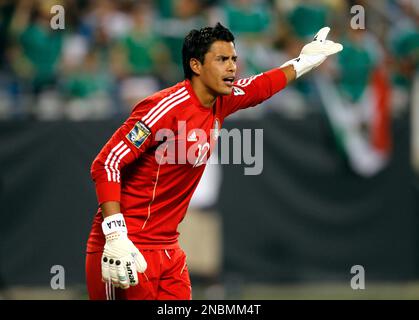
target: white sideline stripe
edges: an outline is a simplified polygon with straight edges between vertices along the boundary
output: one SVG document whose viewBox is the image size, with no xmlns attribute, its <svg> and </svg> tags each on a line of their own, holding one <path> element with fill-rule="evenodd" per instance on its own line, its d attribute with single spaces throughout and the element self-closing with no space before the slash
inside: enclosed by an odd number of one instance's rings
<svg viewBox="0 0 419 320">
<path fill-rule="evenodd" d="M 181 276 L 186 266 L 186 260 L 180 272 L 180 274 Z"/>
<path fill-rule="evenodd" d="M 161 161 L 165 152 L 166 152 L 167 146 L 166 146 L 160 159 L 159 164 L 158 170 L 157 172 L 156 181 L 154 186 L 152 198 L 150 202 L 149 203 L 148 210 L 148 214 L 147 218 L 144 222 L 143 226 L 142 226 L 141 230 L 143 230 L 151 215 L 151 206 L 154 201 L 156 189 L 158 181 L 160 169 L 161 163 Z"/>
<path fill-rule="evenodd" d="M 108 164 L 113 154 L 113 152 L 120 148 L 122 144 L 124 144 L 123 140 L 122 142 L 121 140 L 120 143 L 113 148 L 110 152 L 105 163 L 105 169 L 107 173 L 108 181 L 111 181 L 111 173 L 108 167 Z"/>
<path fill-rule="evenodd" d="M 188 94 L 187 96 L 181 99 L 176 101 L 176 102 L 172 104 L 167 108 L 151 123 L 149 125 L 150 128 L 163 116 L 174 107 L 179 104 L 189 99 L 190 97 Z"/>
<path fill-rule="evenodd" d="M 120 180 L 120 172 L 118 168 L 118 166 L 120 162 L 125 156 L 127 154 L 132 150 L 129 147 L 128 149 L 124 151 L 125 152 L 121 154 L 118 160 L 115 165 L 115 168 L 117 172 L 117 181 L 119 184 Z"/>
<path fill-rule="evenodd" d="M 170 261 L 171 259 L 171 258 L 167 250 L 165 248 L 164 252 L 165 250 L 165 253 L 169 259 Z"/>
<path fill-rule="evenodd" d="M 149 111 L 142 119 L 143 122 L 149 118 L 157 108 L 158 108 L 164 103 L 168 100 L 185 90 L 187 89 L 184 87 L 182 87 L 182 88 L 178 90 L 170 95 L 161 100 L 158 104 Z"/>
<path fill-rule="evenodd" d="M 149 280 L 149 279 L 145 271 L 143 274 L 145 277 L 148 282 Z"/>
<path fill-rule="evenodd" d="M 111 161 L 109 167 L 114 170 L 111 171 L 113 171 L 112 178 L 114 179 L 111 179 L 115 182 L 117 181 L 117 177 L 118 171 L 115 167 L 114 168 L 115 162 L 120 154 L 127 148 L 127 145 L 125 144 L 120 148 L 119 148 L 117 152 L 115 152 L 113 157 Z"/>
<path fill-rule="evenodd" d="M 151 121 L 153 121 L 154 118 L 159 117 L 159 114 L 166 111 L 162 111 L 168 108 L 170 108 L 170 105 L 181 98 L 188 94 L 187 91 L 185 91 L 183 92 L 169 100 L 162 105 L 159 109 L 155 111 L 151 117 L 144 122 L 146 123 L 144 124 L 149 125 Z"/>
</svg>

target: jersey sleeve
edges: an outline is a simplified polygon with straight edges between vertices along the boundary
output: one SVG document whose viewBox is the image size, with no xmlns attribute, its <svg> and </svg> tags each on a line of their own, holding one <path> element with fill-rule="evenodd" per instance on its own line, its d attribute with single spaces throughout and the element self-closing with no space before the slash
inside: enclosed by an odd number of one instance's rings
<svg viewBox="0 0 419 320">
<path fill-rule="evenodd" d="M 126 166 L 133 162 L 137 159 L 150 148 L 158 144 L 154 137 L 160 127 L 165 125 L 165 119 L 158 119 L 160 115 L 156 115 L 158 105 L 153 108 L 153 103 L 145 101 L 139 103 L 126 121 L 113 134 L 96 157 L 91 166 L 91 176 L 95 184 L 97 197 L 99 204 L 108 201 L 120 201 L 121 189 L 121 170 Z"/>
<path fill-rule="evenodd" d="M 223 103 L 222 110 L 224 118 L 233 113 L 241 109 L 255 106 L 268 99 L 276 93 L 285 88 L 287 81 L 286 77 L 283 71 L 277 68 L 245 79 L 241 79 L 234 83 L 232 94 L 223 98 Z"/>
</svg>

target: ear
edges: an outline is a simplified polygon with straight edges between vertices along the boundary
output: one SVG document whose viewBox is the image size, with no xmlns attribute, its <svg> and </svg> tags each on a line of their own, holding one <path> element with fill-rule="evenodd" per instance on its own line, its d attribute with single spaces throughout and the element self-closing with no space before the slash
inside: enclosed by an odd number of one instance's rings
<svg viewBox="0 0 419 320">
<path fill-rule="evenodd" d="M 189 64 L 190 62 L 190 67 L 193 72 L 197 75 L 200 75 L 201 68 L 202 66 L 201 62 L 197 59 L 195 58 L 191 58 Z"/>
</svg>

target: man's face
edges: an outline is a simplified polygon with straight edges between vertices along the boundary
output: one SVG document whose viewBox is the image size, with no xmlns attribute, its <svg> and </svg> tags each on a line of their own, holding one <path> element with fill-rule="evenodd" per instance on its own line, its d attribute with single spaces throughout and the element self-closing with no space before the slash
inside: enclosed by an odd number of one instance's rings
<svg viewBox="0 0 419 320">
<path fill-rule="evenodd" d="M 219 41 L 215 41 L 211 46 L 209 50 L 205 55 L 204 62 L 201 66 L 200 75 L 200 80 L 214 96 L 231 94 L 236 73 L 236 63 L 237 57 L 233 42 Z"/>
</svg>

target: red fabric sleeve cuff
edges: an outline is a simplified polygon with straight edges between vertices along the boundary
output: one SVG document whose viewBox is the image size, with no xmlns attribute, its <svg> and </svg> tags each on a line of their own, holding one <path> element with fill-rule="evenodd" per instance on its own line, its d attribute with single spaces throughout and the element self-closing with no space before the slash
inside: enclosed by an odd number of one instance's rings
<svg viewBox="0 0 419 320">
<path fill-rule="evenodd" d="M 263 73 L 268 76 L 271 81 L 271 87 L 272 91 L 271 93 L 272 95 L 276 93 L 285 88 L 287 84 L 287 80 L 286 76 L 284 72 L 278 68 L 276 68 Z"/>
<path fill-rule="evenodd" d="M 115 182 L 104 182 L 100 183 L 96 183 L 96 192 L 99 205 L 107 201 L 115 201 L 120 202 L 121 191 L 121 187 L 119 183 Z"/>
</svg>

